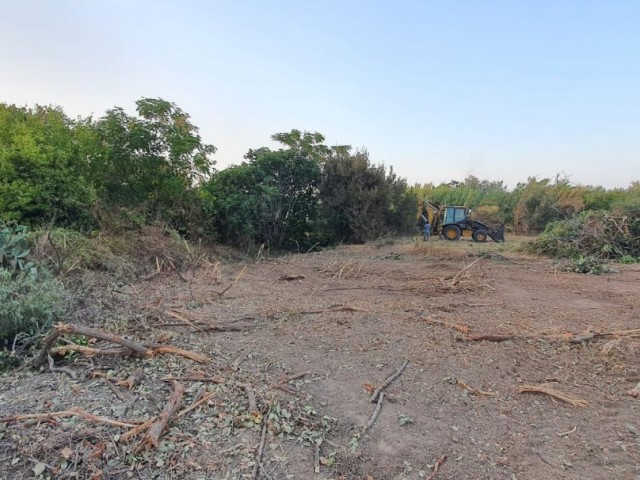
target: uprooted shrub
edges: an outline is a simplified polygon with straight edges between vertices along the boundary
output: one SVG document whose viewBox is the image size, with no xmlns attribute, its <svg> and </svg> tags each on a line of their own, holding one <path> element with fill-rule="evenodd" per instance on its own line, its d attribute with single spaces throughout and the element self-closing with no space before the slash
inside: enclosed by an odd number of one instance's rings
<svg viewBox="0 0 640 480">
<path fill-rule="evenodd" d="M 613 211 L 587 211 L 567 220 L 551 222 L 538 238 L 526 244 L 525 249 L 529 252 L 559 258 L 573 259 L 614 260 L 630 263 L 629 260 L 640 257 L 640 209 L 618 209 Z"/>
<path fill-rule="evenodd" d="M 14 273 L 4 268 L 0 268 L 0 342 L 10 342 L 18 335 L 29 336 L 47 329 L 57 317 L 63 313 L 64 308 L 63 285 L 47 271 L 32 268 L 28 271 L 16 272 Z"/>
</svg>

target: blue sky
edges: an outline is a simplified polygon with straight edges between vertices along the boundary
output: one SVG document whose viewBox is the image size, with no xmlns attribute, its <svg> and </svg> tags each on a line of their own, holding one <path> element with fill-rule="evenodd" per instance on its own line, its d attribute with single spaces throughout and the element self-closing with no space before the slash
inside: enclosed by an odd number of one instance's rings
<svg viewBox="0 0 640 480">
<path fill-rule="evenodd" d="M 329 144 L 348 144 L 369 149 L 373 161 L 390 165 L 410 182 L 443 182 L 472 174 L 484 179 L 503 180 L 511 187 L 530 176 L 551 177 L 564 172 L 574 183 L 622 187 L 640 178 L 640 1 L 511 1 L 358 1 L 354 0 L 154 1 L 6 0 L 0 3 L 0 101 L 21 104 L 57 104 L 71 115 L 98 115 L 116 105 L 133 111 L 135 99 L 158 96 L 173 101 L 192 116 L 205 141 L 218 146 L 217 168 L 240 162 L 247 149 L 270 144 L 271 134 L 296 128 L 324 133 Z"/>
</svg>

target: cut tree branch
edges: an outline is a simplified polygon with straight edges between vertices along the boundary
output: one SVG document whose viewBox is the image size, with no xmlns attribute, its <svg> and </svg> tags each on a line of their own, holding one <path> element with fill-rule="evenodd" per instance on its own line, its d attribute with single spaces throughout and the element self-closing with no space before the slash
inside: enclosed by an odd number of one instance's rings
<svg viewBox="0 0 640 480">
<path fill-rule="evenodd" d="M 404 370 L 407 366 L 410 361 L 406 360 L 405 361 L 402 366 L 392 375 L 379 387 L 375 390 L 370 399 L 373 404 L 377 399 L 381 392 L 390 384 L 401 375 Z"/>
</svg>

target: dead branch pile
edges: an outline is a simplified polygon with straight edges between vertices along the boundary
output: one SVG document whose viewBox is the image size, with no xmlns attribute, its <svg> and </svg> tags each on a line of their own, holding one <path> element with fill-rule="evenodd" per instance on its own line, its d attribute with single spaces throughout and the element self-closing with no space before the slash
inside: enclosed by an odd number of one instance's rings
<svg viewBox="0 0 640 480">
<path fill-rule="evenodd" d="M 170 354 L 184 357 L 200 363 L 206 363 L 210 360 L 205 356 L 169 345 L 151 345 L 138 343 L 108 332 L 88 327 L 61 323 L 56 325 L 51 333 L 45 340 L 42 348 L 31 364 L 35 368 L 40 368 L 46 364 L 50 353 L 64 353 L 70 351 L 76 351 L 85 355 L 115 355 L 138 354 L 147 357 L 151 357 L 157 354 Z M 77 345 L 67 345 L 53 349 L 52 347 L 62 334 L 74 334 L 114 343 L 124 348 L 118 349 L 100 349 Z"/>
<path fill-rule="evenodd" d="M 574 218 L 550 224 L 542 235 L 527 244 L 526 250 L 532 253 L 546 255 L 561 258 L 568 258 L 589 257 L 602 260 L 611 259 L 620 259 L 625 256 L 640 257 L 640 211 L 632 209 L 613 211 L 586 212 Z"/>
</svg>

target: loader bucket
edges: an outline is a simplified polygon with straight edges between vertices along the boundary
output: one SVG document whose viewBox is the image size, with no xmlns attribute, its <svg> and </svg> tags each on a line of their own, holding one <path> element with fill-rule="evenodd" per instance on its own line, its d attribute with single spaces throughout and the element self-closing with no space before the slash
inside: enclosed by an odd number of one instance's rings
<svg viewBox="0 0 640 480">
<path fill-rule="evenodd" d="M 501 224 L 496 230 L 489 231 L 488 234 L 495 242 L 504 243 L 505 241 L 504 233 L 504 229 L 505 225 Z"/>
</svg>

